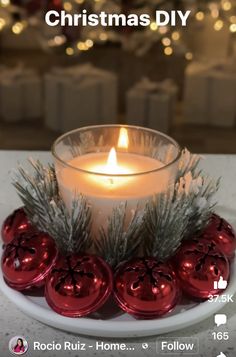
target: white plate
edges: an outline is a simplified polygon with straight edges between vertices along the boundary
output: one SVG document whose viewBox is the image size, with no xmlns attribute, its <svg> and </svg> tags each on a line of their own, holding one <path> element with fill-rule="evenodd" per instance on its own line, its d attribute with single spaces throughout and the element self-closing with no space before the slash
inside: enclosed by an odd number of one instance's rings
<svg viewBox="0 0 236 357">
<path fill-rule="evenodd" d="M 189 303 L 185 305 L 180 305 L 170 314 L 162 318 L 153 320 L 137 320 L 126 314 L 114 314 L 114 309 L 112 314 L 106 313 L 106 315 L 95 315 L 93 317 L 81 318 L 69 318 L 61 316 L 50 309 L 43 297 L 28 296 L 14 290 L 7 286 L 0 270 L 0 290 L 21 310 L 26 314 L 35 319 L 52 327 L 79 334 L 100 337 L 141 337 L 161 334 L 182 329 L 200 322 L 220 310 L 226 303 L 221 303 L 217 302 Z M 235 294 L 236 290 L 236 258 L 231 267 L 231 278 L 225 294 Z"/>
</svg>

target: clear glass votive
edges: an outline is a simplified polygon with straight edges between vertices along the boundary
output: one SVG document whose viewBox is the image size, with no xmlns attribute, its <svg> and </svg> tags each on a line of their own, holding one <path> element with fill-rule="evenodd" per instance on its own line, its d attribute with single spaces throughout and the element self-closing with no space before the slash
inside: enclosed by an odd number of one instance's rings
<svg viewBox="0 0 236 357">
<path fill-rule="evenodd" d="M 126 225 L 128 224 L 137 208 L 141 211 L 149 199 L 157 193 L 166 192 L 175 181 L 177 173 L 178 163 L 181 153 L 180 148 L 175 140 L 160 132 L 141 127 L 114 125 L 103 125 L 80 128 L 67 133 L 58 138 L 53 145 L 52 150 L 60 193 L 66 205 L 70 211 L 72 202 L 76 195 L 81 194 L 87 198 L 92 210 L 92 236 L 98 235 L 100 227 L 106 229 L 108 218 L 112 213 L 113 209 L 123 203 L 127 203 Z"/>
</svg>

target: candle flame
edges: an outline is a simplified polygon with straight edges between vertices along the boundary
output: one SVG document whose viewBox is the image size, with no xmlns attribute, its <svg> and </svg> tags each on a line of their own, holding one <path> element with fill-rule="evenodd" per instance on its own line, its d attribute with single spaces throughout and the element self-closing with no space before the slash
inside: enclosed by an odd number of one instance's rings
<svg viewBox="0 0 236 357">
<path fill-rule="evenodd" d="M 121 128 L 120 131 L 118 142 L 118 148 L 128 149 L 129 143 L 128 130 L 125 128 Z"/>
<path fill-rule="evenodd" d="M 112 173 L 110 174 L 116 173 L 118 165 L 117 164 L 117 156 L 115 148 L 113 147 L 110 151 L 108 157 L 106 166 L 107 168 L 107 173 Z"/>
<path fill-rule="evenodd" d="M 129 168 L 127 167 L 128 166 L 123 164 L 125 163 L 119 164 L 118 162 L 117 153 L 114 147 L 113 146 L 109 153 L 106 164 L 100 171 L 101 172 L 103 172 L 107 174 L 114 175 L 129 174 L 130 172 Z"/>
</svg>

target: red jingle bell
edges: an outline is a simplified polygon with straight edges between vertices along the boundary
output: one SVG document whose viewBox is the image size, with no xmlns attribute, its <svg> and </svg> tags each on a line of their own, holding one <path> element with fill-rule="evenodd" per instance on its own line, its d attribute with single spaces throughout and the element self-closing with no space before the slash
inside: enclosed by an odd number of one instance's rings
<svg viewBox="0 0 236 357">
<path fill-rule="evenodd" d="M 50 307 L 59 314 L 69 317 L 81 317 L 96 311 L 107 301 L 112 291 L 113 276 L 110 268 L 102 258 L 91 255 L 75 255 L 77 254 L 64 257 L 59 257 L 47 279 L 45 287 L 45 297 Z"/>
<path fill-rule="evenodd" d="M 53 239 L 48 234 L 41 232 L 22 232 L 10 243 L 6 247 L 3 253 L 1 265 L 4 278 L 7 284 L 14 289 L 19 291 L 36 287 L 40 287 L 44 285 L 46 277 L 55 261 L 57 254 L 56 246 Z"/>
<path fill-rule="evenodd" d="M 18 234 L 19 232 L 26 231 L 33 229 L 33 227 L 29 221 L 23 208 L 20 208 L 16 210 L 6 218 L 2 226 L 1 234 L 2 236 L 3 242 L 6 244 L 10 243 Z"/>
<path fill-rule="evenodd" d="M 179 285 L 174 272 L 170 265 L 158 262 L 155 258 L 134 258 L 129 261 L 121 265 L 117 270 L 115 274 L 114 291 L 115 300 L 122 310 L 138 318 L 151 319 L 161 316 L 171 311 L 176 305 L 180 296 L 180 292 Z"/>
<path fill-rule="evenodd" d="M 182 290 L 187 294 L 194 298 L 208 299 L 210 295 L 218 294 L 223 291 L 215 287 L 214 282 L 218 282 L 222 278 L 227 282 L 229 278 L 229 263 L 227 259 L 214 242 L 202 239 L 195 239 L 184 242 L 178 251 L 174 259 L 177 274 L 180 280 Z"/>
<path fill-rule="evenodd" d="M 233 228 L 226 220 L 215 214 L 213 214 L 208 225 L 207 226 L 201 236 L 203 238 L 212 241 L 217 245 L 221 252 L 225 254 L 227 258 L 231 259 L 234 257 L 236 248 L 236 236 L 235 232 Z"/>
</svg>

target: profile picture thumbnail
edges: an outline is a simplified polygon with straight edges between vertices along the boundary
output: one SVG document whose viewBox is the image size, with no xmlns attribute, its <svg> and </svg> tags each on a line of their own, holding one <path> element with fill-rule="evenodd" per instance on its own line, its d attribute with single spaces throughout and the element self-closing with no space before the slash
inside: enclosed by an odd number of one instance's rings
<svg viewBox="0 0 236 357">
<path fill-rule="evenodd" d="M 28 349 L 28 343 L 24 337 L 20 336 L 16 336 L 12 338 L 9 343 L 9 350 L 12 354 L 17 355 L 22 355 L 26 353 Z"/>
</svg>

